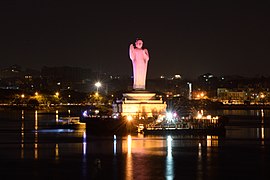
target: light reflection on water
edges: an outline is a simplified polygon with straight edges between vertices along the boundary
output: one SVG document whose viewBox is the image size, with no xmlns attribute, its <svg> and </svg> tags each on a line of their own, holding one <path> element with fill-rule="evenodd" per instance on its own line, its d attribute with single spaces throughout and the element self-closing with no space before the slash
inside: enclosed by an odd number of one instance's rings
<svg viewBox="0 0 270 180">
<path fill-rule="evenodd" d="M 249 152 L 250 157 L 245 157 L 240 153 L 244 152 L 237 149 L 244 143 L 240 139 L 255 139 L 252 144 L 264 146 L 269 145 L 269 128 L 264 127 L 269 118 L 265 118 L 265 111 L 260 109 L 260 127 L 229 127 L 225 139 L 216 136 L 154 136 L 143 136 L 142 134 L 125 136 L 99 137 L 87 135 L 85 130 L 70 130 L 60 129 L 54 130 L 46 129 L 47 123 L 58 122 L 59 111 L 46 116 L 36 111 L 30 115 L 25 111 L 20 111 L 20 120 L 18 129 L 20 130 L 20 138 L 17 142 L 12 133 L 7 133 L 6 139 L 1 139 L 0 148 L 1 157 L 26 160 L 31 159 L 39 160 L 46 159 L 54 160 L 60 162 L 66 159 L 71 159 L 75 162 L 81 160 L 81 169 L 77 170 L 86 180 L 94 176 L 111 176 L 111 179 L 145 179 L 151 177 L 158 179 L 177 179 L 182 176 L 191 178 L 204 179 L 207 174 L 211 174 L 212 178 L 216 178 L 220 175 L 226 175 L 221 166 L 226 166 L 226 170 L 230 170 L 226 163 L 228 157 L 232 156 L 231 161 L 237 165 L 238 160 L 251 162 L 255 165 L 263 166 L 260 159 L 254 161 L 254 156 L 253 151 Z M 234 150 L 227 150 L 223 147 L 231 146 L 230 141 L 226 141 L 226 138 L 230 140 L 234 140 Z M 17 153 L 16 142 L 20 145 L 20 153 Z M 105 168 L 108 173 L 97 174 Z M 3 147 L 8 147 L 12 151 L 5 151 Z M 97 160 L 100 160 L 100 164 L 96 165 Z M 17 128 L 16 124 L 13 128 Z M 221 153 L 224 151 L 225 155 Z"/>
<path fill-rule="evenodd" d="M 126 178 L 124 179 L 130 180 L 134 178 L 133 175 L 133 166 L 132 151 L 132 140 L 131 135 L 128 135 L 127 140 L 127 147 L 123 146 L 123 148 L 126 148 L 127 148 L 127 153 L 126 164 L 126 168 L 125 170 L 126 174 Z M 124 150 L 125 153 L 125 149 Z"/>
<path fill-rule="evenodd" d="M 264 137 L 265 139 L 264 135 L 265 137 L 264 126 L 264 111 L 265 110 L 261 109 L 261 143 L 263 147 L 264 145 Z"/>
<path fill-rule="evenodd" d="M 266 110 L 262 109 L 260 110 L 245 110 L 247 111 L 241 110 L 230 110 L 236 112 L 238 112 L 233 114 L 234 115 L 240 115 L 240 117 L 238 118 L 233 116 L 229 121 L 232 124 L 229 126 L 227 126 L 226 131 L 226 138 L 231 139 L 239 139 L 237 138 L 244 139 L 256 139 L 260 141 L 263 146 L 265 139 L 269 139 L 270 137 L 270 119 L 269 114 L 270 116 L 270 110 Z M 255 114 L 254 116 L 250 116 L 250 114 Z M 250 113 L 250 111 L 252 112 L 254 113 Z M 227 109 L 225 112 L 228 111 Z"/>
<path fill-rule="evenodd" d="M 23 160 L 24 156 L 24 110 L 22 110 L 21 115 L 21 157 Z"/>
<path fill-rule="evenodd" d="M 173 161 L 172 148 L 172 140 L 173 140 L 171 136 L 169 136 L 171 135 L 167 136 L 167 152 L 166 163 L 166 167 L 165 176 L 167 180 L 173 180 L 174 178 L 174 165 Z"/>
</svg>

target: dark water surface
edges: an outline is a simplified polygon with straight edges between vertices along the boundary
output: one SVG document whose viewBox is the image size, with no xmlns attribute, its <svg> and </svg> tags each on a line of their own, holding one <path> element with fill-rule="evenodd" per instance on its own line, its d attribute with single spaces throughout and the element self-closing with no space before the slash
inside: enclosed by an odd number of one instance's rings
<svg viewBox="0 0 270 180">
<path fill-rule="evenodd" d="M 0 179 L 98 179 L 202 179 L 242 179 L 246 178 L 253 179 L 270 179 L 270 110 L 227 110 L 210 112 L 214 115 L 225 115 L 229 117 L 229 122 L 226 128 L 226 133 L 225 137 L 212 136 L 196 136 L 188 135 L 166 136 L 145 136 L 141 134 L 120 137 L 114 136 L 96 136 L 88 134 L 84 129 L 77 130 L 61 129 L 51 129 L 52 125 L 56 124 L 59 120 L 61 116 L 67 116 L 73 113 L 73 110 L 58 112 L 54 111 L 49 113 L 39 110 L 20 110 L 0 109 Z"/>
</svg>

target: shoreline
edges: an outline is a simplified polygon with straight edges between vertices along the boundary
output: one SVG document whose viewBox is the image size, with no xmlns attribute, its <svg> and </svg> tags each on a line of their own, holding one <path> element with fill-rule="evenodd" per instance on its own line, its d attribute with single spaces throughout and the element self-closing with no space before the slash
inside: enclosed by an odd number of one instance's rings
<svg viewBox="0 0 270 180">
<path fill-rule="evenodd" d="M 243 104 L 239 105 L 234 105 L 230 104 L 232 105 L 222 105 L 216 108 L 217 109 L 226 109 L 224 110 L 228 109 L 231 110 L 229 109 L 240 110 L 251 110 L 266 109 L 270 109 L 270 105 L 241 105 Z"/>
<path fill-rule="evenodd" d="M 0 108 L 8 108 L 33 109 L 58 109 L 70 107 L 91 107 L 92 105 L 79 104 L 75 104 L 69 105 L 67 104 L 63 105 L 56 105 L 48 106 L 42 105 L 33 107 L 31 106 L 27 106 L 26 104 L 22 105 L 16 105 L 4 104 L 0 104 Z M 270 109 L 270 104 L 264 105 L 248 105 L 238 104 L 240 105 L 232 104 L 227 104 L 225 105 L 221 105 L 209 107 L 205 106 L 206 109 L 225 109 L 248 110 L 266 109 Z"/>
</svg>

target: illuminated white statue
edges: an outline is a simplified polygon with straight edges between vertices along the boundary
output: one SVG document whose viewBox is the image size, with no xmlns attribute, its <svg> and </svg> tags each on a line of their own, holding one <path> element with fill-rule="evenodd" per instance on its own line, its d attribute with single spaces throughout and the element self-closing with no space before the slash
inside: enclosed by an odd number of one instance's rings
<svg viewBox="0 0 270 180">
<path fill-rule="evenodd" d="M 149 54 L 147 49 L 142 48 L 143 46 L 143 42 L 141 39 L 137 39 L 135 43 L 135 48 L 133 44 L 130 45 L 129 54 L 132 61 L 133 67 L 133 89 L 136 90 L 145 90 L 145 86 L 147 70 L 147 67 L 149 59 Z"/>
</svg>

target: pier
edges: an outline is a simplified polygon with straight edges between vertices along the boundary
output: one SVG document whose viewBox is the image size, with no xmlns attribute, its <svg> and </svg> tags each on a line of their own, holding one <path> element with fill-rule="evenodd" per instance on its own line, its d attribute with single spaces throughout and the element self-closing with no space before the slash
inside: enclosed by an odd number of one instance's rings
<svg viewBox="0 0 270 180">
<path fill-rule="evenodd" d="M 206 116 L 201 116 L 203 117 L 195 118 L 188 118 L 186 119 L 184 118 L 180 120 L 174 121 L 170 121 L 166 120 L 161 122 L 156 122 L 148 124 L 146 124 L 143 130 L 144 135 L 145 134 L 198 134 L 219 135 L 225 134 L 226 130 L 225 129 L 225 119 L 217 116 L 216 117 Z"/>
</svg>

